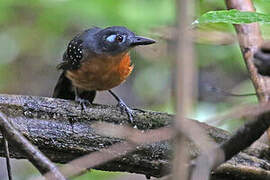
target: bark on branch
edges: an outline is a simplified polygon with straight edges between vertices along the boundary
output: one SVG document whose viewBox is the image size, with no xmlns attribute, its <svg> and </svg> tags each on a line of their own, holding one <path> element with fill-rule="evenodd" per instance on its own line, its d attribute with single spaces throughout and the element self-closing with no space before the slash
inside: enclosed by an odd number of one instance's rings
<svg viewBox="0 0 270 180">
<path fill-rule="evenodd" d="M 86 109 L 83 113 L 80 106 L 74 102 L 65 100 L 41 97 L 6 95 L 0 95 L 0 110 L 8 116 L 16 128 L 54 162 L 65 163 L 80 156 L 123 141 L 119 139 L 102 136 L 96 133 L 91 124 L 101 121 L 119 124 L 128 124 L 128 120 L 125 114 L 121 114 L 121 111 L 117 108 L 105 105 L 95 105 Z M 168 173 L 170 168 L 170 155 L 171 148 L 169 142 L 166 141 L 138 147 L 136 151 L 122 158 L 117 159 L 95 168 L 103 170 L 132 172 L 144 174 L 150 176 L 160 177 Z M 213 179 L 218 179 L 221 177 L 227 177 L 231 179 L 236 176 L 249 174 L 247 172 L 253 174 L 253 178 L 269 176 L 269 172 L 265 171 L 270 169 L 269 156 L 270 152 L 267 147 L 261 144 L 262 146 L 247 150 L 226 163 L 214 173 Z M 163 113 L 140 110 L 136 110 L 134 120 L 138 129 L 146 130 L 147 129 L 155 129 L 166 126 L 169 126 L 173 119 L 173 115 Z M 210 136 L 218 143 L 224 142 L 230 135 L 225 131 L 194 121 L 207 131 Z M 20 152 L 11 144 L 10 151 L 12 158 L 25 158 L 25 155 Z M 193 158 L 197 156 L 200 151 L 191 143 L 189 143 L 189 151 Z M 0 146 L 0 155 L 4 156 L 4 147 L 2 143 Z M 231 174 L 225 173 L 227 169 Z M 0 135 L 1 143 L 3 137 Z"/>
</svg>

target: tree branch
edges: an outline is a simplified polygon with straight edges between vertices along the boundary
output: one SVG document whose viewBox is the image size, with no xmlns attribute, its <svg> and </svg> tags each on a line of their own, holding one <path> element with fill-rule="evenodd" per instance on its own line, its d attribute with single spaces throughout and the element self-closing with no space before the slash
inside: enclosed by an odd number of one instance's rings
<svg viewBox="0 0 270 180">
<path fill-rule="evenodd" d="M 115 143 L 122 142 L 120 139 L 107 137 L 97 134 L 92 126 L 95 123 L 101 121 L 118 124 L 129 124 L 125 113 L 123 115 L 119 109 L 104 105 L 96 105 L 85 110 L 85 112 L 81 111 L 81 107 L 75 102 L 58 99 L 39 97 L 4 95 L 0 95 L 0 110 L 4 113 L 11 119 L 13 124 L 28 140 L 34 144 L 46 155 L 54 162 L 65 163 L 78 157 L 102 149 L 100 148 L 108 147 Z M 135 153 L 96 168 L 99 169 L 113 171 L 123 171 L 140 173 L 153 176 L 160 176 L 168 172 L 167 167 L 169 167 L 169 155 L 170 147 L 168 142 L 163 142 L 150 145 L 138 147 Z M 135 115 L 134 120 L 138 129 L 155 129 L 161 127 L 168 126 L 174 116 L 165 113 L 145 112 L 142 110 L 135 110 Z M 10 150 L 11 157 L 18 158 L 25 158 L 24 154 L 19 152 L 11 145 Z M 1 156 L 3 156 L 3 149 L 0 150 Z M 166 171 L 161 172 L 161 168 Z"/>
<path fill-rule="evenodd" d="M 263 93 L 269 91 L 270 87 L 269 88 L 270 82 L 270 78 L 261 76 L 257 73 L 257 70 L 255 66 L 254 67 L 253 56 L 254 54 L 262 44 L 262 39 L 260 31 L 259 24 L 257 23 L 250 23 L 252 24 L 247 24 L 235 25 L 235 28 L 237 32 L 239 43 L 247 68 L 256 91 L 258 95 L 259 100 L 262 102 L 268 102 L 270 97 L 268 93 Z M 255 12 L 255 9 L 251 0 L 225 0 L 228 9 L 237 9 L 241 11 L 248 11 Z"/>
<path fill-rule="evenodd" d="M 51 175 L 46 177 L 46 179 L 63 180 L 65 180 L 64 176 L 60 173 L 55 165 L 45 156 L 38 150 L 28 141 L 27 141 L 25 137 L 20 134 L 12 125 L 2 112 L 0 112 L 0 129 L 4 136 L 4 138 L 6 138 L 20 151 L 25 155 L 30 162 L 43 174 L 47 173 L 48 172 L 53 172 L 50 174 Z"/>
<path fill-rule="evenodd" d="M 101 105 L 95 105 L 85 110 L 85 113 L 81 111 L 81 107 L 74 102 L 65 100 L 41 97 L 6 95 L 0 95 L 0 111 L 4 112 L 12 122 L 13 125 L 31 142 L 37 146 L 50 159 L 55 162 L 64 163 L 86 154 L 100 150 L 101 148 L 108 147 L 124 140 L 102 136 L 96 133 L 92 125 L 97 122 L 100 121 L 118 124 L 130 124 L 125 114 L 122 115 L 120 110 L 111 106 Z M 96 168 L 97 169 L 112 171 L 121 171 L 139 173 L 151 176 L 160 177 L 168 173 L 171 166 L 169 162 L 170 160 L 171 147 L 167 141 L 150 144 L 137 147 L 136 151 L 121 158 L 116 159 Z M 266 170 L 270 169 L 269 159 L 270 159 L 268 146 L 262 145 L 259 147 L 249 149 L 245 152 L 241 153 L 225 164 L 225 168 L 230 167 L 230 174 L 228 175 L 225 171 L 217 170 L 213 177 L 233 177 L 233 174 L 241 177 L 241 173 L 232 173 L 239 171 L 239 167 L 253 168 L 253 174 L 269 174 Z M 174 116 L 164 113 L 139 110 L 135 110 L 134 122 L 139 129 L 156 129 L 162 127 L 169 126 Z M 196 123 L 206 131 L 210 137 L 220 144 L 229 138 L 229 134 L 224 131 L 193 120 L 190 121 Z M 10 155 L 14 158 L 25 158 L 24 154 L 11 144 L 10 147 Z M 199 151 L 192 143 L 188 143 L 188 149 L 193 159 L 198 155 Z M 4 157 L 4 151 L 3 144 L 0 145 L 0 155 Z M 0 141 L 4 138 L 0 134 Z M 242 173 L 243 177 L 246 174 Z"/>
</svg>

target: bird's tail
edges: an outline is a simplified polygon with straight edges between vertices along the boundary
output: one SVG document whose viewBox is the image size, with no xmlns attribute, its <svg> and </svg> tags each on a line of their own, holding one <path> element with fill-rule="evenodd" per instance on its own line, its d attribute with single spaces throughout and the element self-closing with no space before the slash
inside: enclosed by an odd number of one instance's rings
<svg viewBox="0 0 270 180">
<path fill-rule="evenodd" d="M 60 76 L 54 89 L 53 96 L 54 98 L 58 98 L 70 100 L 74 100 L 75 98 L 75 94 L 72 87 L 72 83 L 65 75 L 65 71 L 63 71 Z"/>
</svg>

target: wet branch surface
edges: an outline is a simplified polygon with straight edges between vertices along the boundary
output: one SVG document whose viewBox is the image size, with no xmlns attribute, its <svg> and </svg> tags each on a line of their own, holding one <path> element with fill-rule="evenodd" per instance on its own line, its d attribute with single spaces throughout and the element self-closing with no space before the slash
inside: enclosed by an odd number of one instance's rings
<svg viewBox="0 0 270 180">
<path fill-rule="evenodd" d="M 120 110 L 114 107 L 103 105 L 95 105 L 86 109 L 85 112 L 81 112 L 81 107 L 75 102 L 57 99 L 40 97 L 9 95 L 0 95 L 0 111 L 6 114 L 12 123 L 28 140 L 34 144 L 50 159 L 55 162 L 61 163 L 65 163 L 78 157 L 101 149 L 123 141 L 121 139 L 106 137 L 100 135 L 96 133 L 92 125 L 100 121 L 109 123 L 120 124 L 129 124 L 125 114 L 122 115 Z M 169 141 L 164 141 L 142 146 L 138 146 L 134 152 L 96 167 L 98 169 L 109 171 L 121 171 L 139 173 L 151 176 L 159 177 L 163 176 L 169 172 L 170 168 L 171 147 Z M 266 145 L 261 144 L 261 146 L 254 148 L 250 148 L 236 156 L 216 170 L 213 175 L 213 179 L 217 179 L 225 177 L 229 179 L 236 177 L 244 177 L 249 173 L 258 179 L 270 176 L 266 170 L 270 170 L 270 151 Z M 164 113 L 136 110 L 134 119 L 137 128 L 142 130 L 155 129 L 162 127 L 169 126 L 174 116 Z M 210 137 L 218 143 L 222 143 L 230 137 L 228 133 L 222 130 L 194 121 L 208 133 Z M 14 158 L 25 158 L 25 155 L 10 143 L 10 155 Z M 188 143 L 189 152 L 193 158 L 197 156 L 199 151 L 192 143 Z M 0 149 L 0 155 L 4 156 L 4 147 L 2 143 Z M 1 142 L 3 137 L 0 135 Z"/>
</svg>

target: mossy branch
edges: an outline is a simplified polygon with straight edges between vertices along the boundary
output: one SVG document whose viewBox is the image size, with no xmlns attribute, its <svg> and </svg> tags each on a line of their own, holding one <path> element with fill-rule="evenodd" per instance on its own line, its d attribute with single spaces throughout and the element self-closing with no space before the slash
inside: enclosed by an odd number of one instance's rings
<svg viewBox="0 0 270 180">
<path fill-rule="evenodd" d="M 31 142 L 37 146 L 48 158 L 55 162 L 61 163 L 65 163 L 78 157 L 101 149 L 122 141 L 121 139 L 106 137 L 96 134 L 93 124 L 100 121 L 122 125 L 123 124 L 130 125 L 125 113 L 123 115 L 120 110 L 114 107 L 105 105 L 94 105 L 88 108 L 84 111 L 81 111 L 81 106 L 72 101 L 51 98 L 14 95 L 0 95 L 0 111 L 6 114 L 16 128 Z M 138 147 L 134 152 L 125 156 L 106 163 L 95 168 L 107 171 L 123 171 L 143 174 L 150 176 L 160 177 L 169 173 L 170 167 L 170 161 L 171 147 L 169 141 L 164 141 Z M 238 155 L 222 166 L 213 174 L 213 178 L 217 179 L 224 176 L 229 177 L 245 175 L 248 172 L 242 171 L 243 168 L 258 177 L 264 176 L 269 174 L 266 170 L 270 170 L 269 158 L 269 151 L 266 146 L 262 145 L 254 149 L 250 149 Z M 139 130 L 155 129 L 170 125 L 174 116 L 166 113 L 155 112 L 140 110 L 135 110 L 134 122 Z M 210 137 L 218 143 L 222 143 L 230 137 L 229 133 L 217 128 L 206 125 L 206 124 L 194 121 L 207 131 Z M 11 144 L 10 151 L 12 158 L 25 158 L 25 155 L 20 152 Z M 188 143 L 190 155 L 194 158 L 199 154 L 199 150 L 192 143 Z M 1 143 L 0 150 L 0 155 L 4 156 L 4 147 Z M 230 174 L 226 174 L 226 169 L 230 170 Z M 0 141 L 2 142 L 2 136 L 0 136 Z"/>
</svg>

